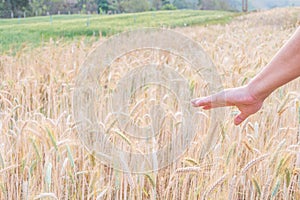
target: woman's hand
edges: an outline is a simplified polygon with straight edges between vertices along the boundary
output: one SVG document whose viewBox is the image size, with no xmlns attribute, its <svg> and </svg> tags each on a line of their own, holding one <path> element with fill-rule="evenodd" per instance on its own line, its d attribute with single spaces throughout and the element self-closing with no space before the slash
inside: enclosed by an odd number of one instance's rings
<svg viewBox="0 0 300 200">
<path fill-rule="evenodd" d="M 264 99 L 259 99 L 253 96 L 250 91 L 251 91 L 248 86 L 244 86 L 246 87 L 243 87 L 228 89 L 213 95 L 201 98 L 193 99 L 192 101 L 192 105 L 196 107 L 201 107 L 206 110 L 213 108 L 219 107 L 230 106 L 236 106 L 240 111 L 240 113 L 235 117 L 234 122 L 235 125 L 239 125 L 242 122 L 249 116 L 252 114 L 256 113 L 262 107 Z"/>
</svg>

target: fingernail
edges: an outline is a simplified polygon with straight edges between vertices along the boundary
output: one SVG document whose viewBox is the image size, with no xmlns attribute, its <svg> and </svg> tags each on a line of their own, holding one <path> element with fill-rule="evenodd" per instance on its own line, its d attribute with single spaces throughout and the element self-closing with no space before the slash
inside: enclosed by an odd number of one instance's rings
<svg viewBox="0 0 300 200">
<path fill-rule="evenodd" d="M 192 104 L 196 105 L 198 99 L 192 99 L 191 102 Z"/>
</svg>

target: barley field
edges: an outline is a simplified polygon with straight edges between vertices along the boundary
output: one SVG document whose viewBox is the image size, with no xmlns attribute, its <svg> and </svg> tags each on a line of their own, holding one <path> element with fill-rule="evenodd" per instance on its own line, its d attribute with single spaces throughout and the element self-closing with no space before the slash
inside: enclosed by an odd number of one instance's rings
<svg viewBox="0 0 300 200">
<path fill-rule="evenodd" d="M 140 174 L 123 173 L 102 163 L 84 147 L 78 136 L 72 108 L 72 98 L 76 80 L 82 64 L 90 52 L 107 39 L 100 36 L 95 43 L 85 43 L 84 39 L 75 41 L 51 40 L 39 47 L 32 49 L 24 48 L 12 55 L 4 54 L 0 56 L 0 199 L 172 199 L 176 200 L 199 199 L 300 199 L 300 107 L 299 78 L 275 91 L 266 101 L 262 109 L 239 126 L 234 126 L 233 117 L 238 111 L 234 108 L 222 108 L 224 113 L 220 131 L 216 133 L 216 143 L 203 157 L 198 144 L 211 123 L 210 111 L 201 111 L 202 117 L 197 128 L 197 135 L 184 155 L 170 165 L 157 171 Z M 175 31 L 182 33 L 200 43 L 203 48 L 214 62 L 224 88 L 240 86 L 246 83 L 268 63 L 272 57 L 294 32 L 300 21 L 300 8 L 283 8 L 240 15 L 227 24 L 175 28 Z M 194 97 L 208 94 L 205 84 L 200 78 L 196 80 L 191 71 L 185 69 L 184 60 L 178 59 L 164 52 L 158 52 L 155 56 L 159 63 L 178 66 L 187 78 L 195 81 L 192 88 Z M 124 73 L 138 64 L 150 62 L 146 52 L 132 52 L 116 62 L 114 66 L 117 70 L 119 63 L 125 63 Z M 149 123 L 141 117 L 139 123 Z M 114 81 L 108 88 L 115 88 Z M 153 93 L 149 91 L 142 98 Z M 176 109 L 177 105 L 175 104 L 170 107 Z"/>
</svg>

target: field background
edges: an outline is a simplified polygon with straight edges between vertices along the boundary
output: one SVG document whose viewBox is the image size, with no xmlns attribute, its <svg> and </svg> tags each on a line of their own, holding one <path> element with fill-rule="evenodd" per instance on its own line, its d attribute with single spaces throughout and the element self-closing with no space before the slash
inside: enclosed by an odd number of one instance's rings
<svg viewBox="0 0 300 200">
<path fill-rule="evenodd" d="M 146 12 L 130 14 L 108 15 L 58 15 L 39 17 L 8 19 L 0 19 L 0 31 L 1 35 L 0 48 L 1 52 L 13 49 L 18 50 L 25 47 L 36 47 L 48 42 L 50 38 L 54 40 L 62 39 L 65 41 L 72 41 L 84 38 L 88 41 L 95 42 L 101 36 L 111 36 L 114 34 L 139 28 L 148 27 L 168 27 L 170 28 L 197 25 L 217 24 L 229 22 L 237 13 L 222 11 L 210 11 L 188 10 L 184 11 L 180 10 L 174 10 L 172 11 L 168 11 Z"/>
<path fill-rule="evenodd" d="M 77 137 L 76 125 L 72 117 L 72 94 L 75 79 L 82 63 L 89 52 L 106 39 L 100 32 L 92 36 L 82 38 L 81 36 L 93 32 L 93 16 L 87 31 L 75 31 L 76 23 L 85 23 L 87 19 L 80 18 L 78 22 L 70 23 L 71 34 L 74 40 L 69 39 L 66 30 L 57 30 L 58 25 L 53 18 L 53 27 L 47 25 L 49 18 L 32 18 L 22 24 L 17 21 L 0 21 L 1 38 L 0 77 L 0 199 L 177 199 L 300 199 L 299 177 L 300 169 L 299 139 L 300 119 L 300 106 L 299 79 L 290 83 L 273 93 L 266 101 L 262 110 L 237 127 L 233 125 L 234 108 L 225 108 L 226 112 L 217 144 L 204 159 L 199 160 L 199 150 L 197 144 L 201 138 L 197 138 L 186 153 L 179 160 L 163 170 L 142 175 L 121 173 L 101 164 L 95 157 L 87 152 Z M 215 63 L 225 87 L 241 86 L 258 73 L 292 34 L 299 25 L 300 8 L 285 8 L 236 16 L 230 20 L 232 14 L 226 15 L 220 26 L 207 23 L 201 26 L 182 27 L 167 25 L 199 42 Z M 127 29 L 127 28 L 112 30 L 108 35 Z M 34 32 L 33 24 L 37 24 L 39 32 Z M 63 17 L 60 23 L 65 23 L 68 19 Z M 49 32 L 47 37 L 43 35 L 42 31 Z M 208 118 L 203 127 L 210 123 Z M 38 24 L 29 21 L 40 20 Z M 61 39 L 61 33 L 66 33 Z M 205 111 L 208 116 L 210 111 Z M 42 34 L 45 39 L 41 40 Z"/>
</svg>

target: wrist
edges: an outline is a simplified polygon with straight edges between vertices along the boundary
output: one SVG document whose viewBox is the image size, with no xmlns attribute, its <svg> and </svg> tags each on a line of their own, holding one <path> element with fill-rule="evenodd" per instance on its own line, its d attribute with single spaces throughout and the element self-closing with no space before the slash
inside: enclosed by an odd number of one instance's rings
<svg viewBox="0 0 300 200">
<path fill-rule="evenodd" d="M 269 90 L 261 85 L 262 84 L 257 83 L 255 79 L 251 81 L 246 85 L 246 87 L 248 92 L 251 98 L 258 101 L 263 101 L 273 92 L 271 91 L 267 91 Z"/>
</svg>

